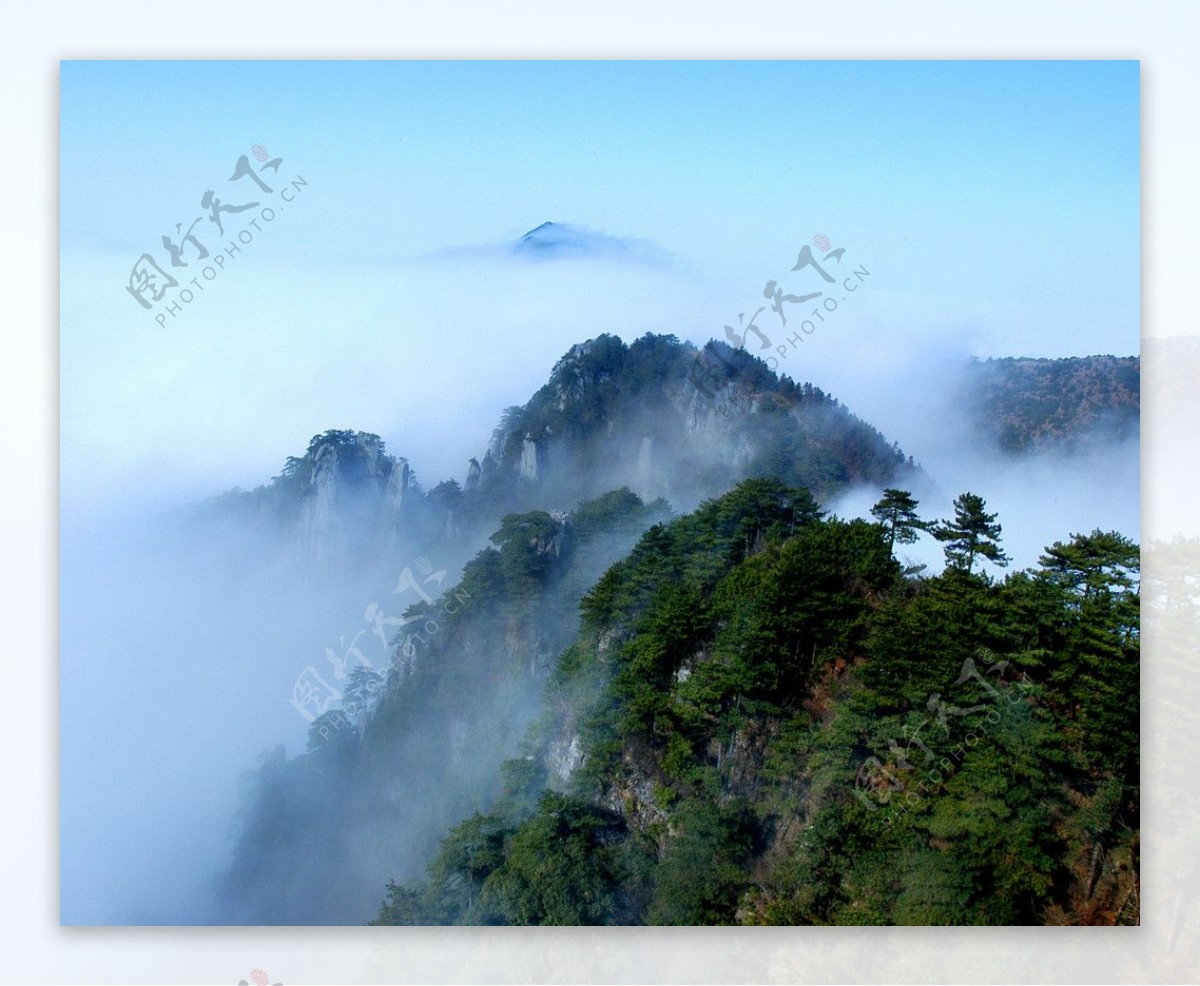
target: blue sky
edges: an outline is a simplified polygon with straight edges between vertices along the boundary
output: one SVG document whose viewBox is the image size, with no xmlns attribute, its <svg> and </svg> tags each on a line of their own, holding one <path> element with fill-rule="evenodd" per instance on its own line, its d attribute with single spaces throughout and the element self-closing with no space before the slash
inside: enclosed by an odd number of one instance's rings
<svg viewBox="0 0 1200 986">
<path fill-rule="evenodd" d="M 524 401 L 570 344 L 606 328 L 628 338 L 654 328 L 702 342 L 759 299 L 764 280 L 787 273 L 801 245 L 823 232 L 875 278 L 824 344 L 824 358 L 843 367 L 884 349 L 913 354 L 943 343 L 973 355 L 1136 353 L 1139 303 L 1139 68 L 1136 62 L 1012 62 L 404 62 L 64 62 L 61 77 L 62 407 L 64 504 L 85 476 L 91 492 L 146 481 L 168 497 L 262 481 L 317 430 L 348 426 L 381 432 L 397 451 L 427 450 L 427 479 L 437 481 L 485 440 L 503 405 Z M 279 177 L 305 179 L 304 193 L 178 318 L 161 328 L 123 290 L 133 262 L 175 226 L 201 215 L 200 193 L 220 186 L 254 143 L 283 158 Z M 526 270 L 502 262 L 430 260 L 438 250 L 505 241 L 549 219 L 653 241 L 679 260 L 669 272 L 599 262 Z M 819 359 L 792 374 L 829 385 Z M 226 203 L 255 191 L 244 180 L 227 188 Z"/>
</svg>

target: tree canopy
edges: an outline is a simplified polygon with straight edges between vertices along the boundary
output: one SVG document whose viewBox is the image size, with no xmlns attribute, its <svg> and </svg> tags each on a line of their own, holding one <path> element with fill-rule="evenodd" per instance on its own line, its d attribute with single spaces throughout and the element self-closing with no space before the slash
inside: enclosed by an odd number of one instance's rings
<svg viewBox="0 0 1200 986">
<path fill-rule="evenodd" d="M 984 499 L 977 494 L 966 492 L 957 497 L 954 502 L 955 515 L 952 520 L 938 522 L 931 531 L 938 540 L 946 543 L 945 553 L 949 566 L 971 574 L 976 557 L 987 559 L 999 567 L 1006 567 L 1010 560 L 1000 547 L 1001 525 L 996 522 L 996 514 L 987 512 Z"/>
</svg>

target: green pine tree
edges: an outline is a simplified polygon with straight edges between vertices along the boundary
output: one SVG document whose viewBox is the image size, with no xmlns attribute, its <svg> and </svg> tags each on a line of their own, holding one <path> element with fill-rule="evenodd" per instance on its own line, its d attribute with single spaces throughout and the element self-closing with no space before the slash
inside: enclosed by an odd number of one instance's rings
<svg viewBox="0 0 1200 986">
<path fill-rule="evenodd" d="M 955 516 L 952 521 L 941 522 L 933 527 L 932 532 L 937 539 L 946 543 L 945 553 L 949 567 L 971 574 L 976 557 L 982 557 L 1001 567 L 1006 567 L 1010 560 L 1000 547 L 1001 524 L 996 523 L 996 514 L 986 512 L 984 498 L 966 491 L 954 500 Z"/>
<path fill-rule="evenodd" d="M 890 553 L 896 543 L 907 544 L 916 542 L 918 535 L 918 531 L 927 530 L 929 525 L 916 515 L 917 502 L 908 491 L 895 488 L 886 488 L 883 497 L 871 509 L 871 514 L 887 529 L 887 545 Z"/>
</svg>

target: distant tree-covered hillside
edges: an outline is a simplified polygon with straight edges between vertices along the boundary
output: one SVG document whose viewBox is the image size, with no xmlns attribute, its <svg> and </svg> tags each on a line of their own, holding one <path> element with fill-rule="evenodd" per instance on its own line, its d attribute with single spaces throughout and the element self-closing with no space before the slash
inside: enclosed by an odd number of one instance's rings
<svg viewBox="0 0 1200 986">
<path fill-rule="evenodd" d="M 1010 454 L 1052 448 L 1070 450 L 1112 440 L 1137 438 L 1140 415 L 1140 362 L 1138 357 L 1095 356 L 1055 359 L 1007 358 L 973 362 L 969 368 L 963 399 L 972 410 L 982 435 Z"/>
<path fill-rule="evenodd" d="M 303 455 L 287 456 L 279 474 L 252 491 L 234 490 L 208 501 L 200 512 L 208 523 L 230 521 L 253 525 L 256 538 L 277 537 L 308 564 L 336 558 L 357 565 L 388 560 L 402 545 L 409 556 L 430 550 L 459 560 L 475 552 L 505 515 L 533 510 L 562 511 L 624 486 L 647 502 L 662 498 L 685 510 L 751 476 L 773 476 L 827 498 L 855 483 L 884 485 L 914 473 L 915 466 L 896 445 L 817 387 L 777 376 L 763 361 L 719 341 L 700 350 L 669 335 L 648 334 L 628 345 L 608 333 L 574 346 L 555 364 L 548 381 L 525 405 L 504 410 L 483 455 L 464 464 L 464 473 L 423 487 L 410 460 L 388 452 L 379 434 L 335 428 L 312 437 Z"/>
</svg>

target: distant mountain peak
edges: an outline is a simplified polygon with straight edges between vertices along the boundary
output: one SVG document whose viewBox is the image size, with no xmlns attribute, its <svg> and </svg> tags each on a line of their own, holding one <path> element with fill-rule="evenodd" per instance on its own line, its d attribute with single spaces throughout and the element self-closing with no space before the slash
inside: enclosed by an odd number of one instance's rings
<svg viewBox="0 0 1200 986">
<path fill-rule="evenodd" d="M 578 227 L 550 221 L 546 221 L 525 233 L 514 246 L 514 251 L 520 254 L 532 254 L 537 256 L 582 255 L 608 252 L 613 245 L 608 236 Z"/>
<path fill-rule="evenodd" d="M 551 221 L 547 221 L 530 230 L 521 237 L 521 242 L 525 242 L 547 236 L 563 229 L 562 225 Z"/>
<path fill-rule="evenodd" d="M 538 261 L 565 259 L 587 259 L 668 268 L 678 262 L 651 240 L 614 235 L 584 226 L 551 221 L 545 221 L 522 235 L 509 246 L 510 253 L 525 260 Z"/>
</svg>

